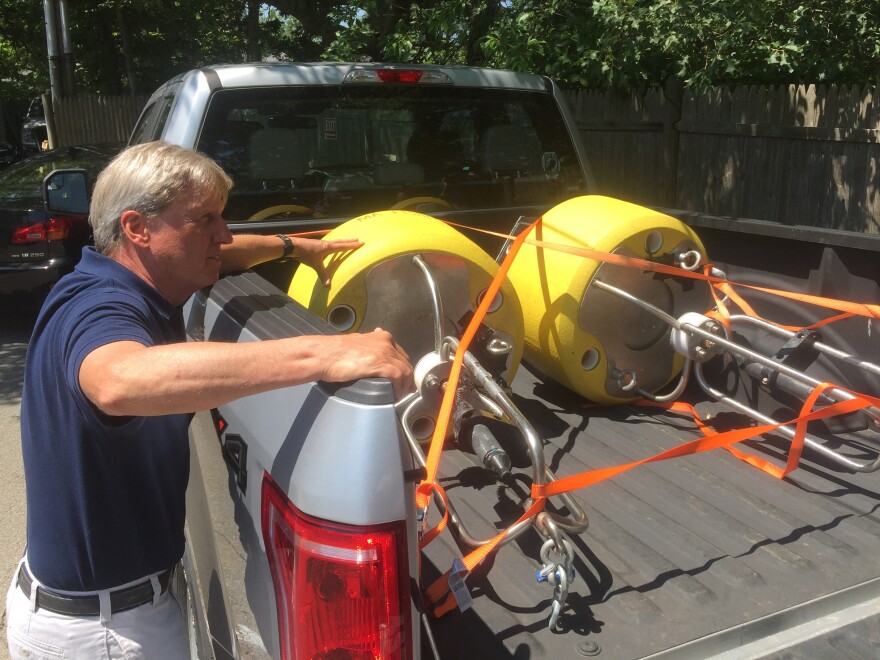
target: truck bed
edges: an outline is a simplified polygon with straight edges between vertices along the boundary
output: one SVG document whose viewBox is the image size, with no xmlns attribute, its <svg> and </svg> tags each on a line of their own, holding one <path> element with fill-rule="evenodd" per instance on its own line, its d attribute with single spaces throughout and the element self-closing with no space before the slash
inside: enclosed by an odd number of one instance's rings
<svg viewBox="0 0 880 660">
<path fill-rule="evenodd" d="M 791 633 L 801 640 L 828 630 L 822 617 L 836 611 L 833 627 L 844 626 L 873 613 L 875 625 L 836 631 L 833 648 L 815 649 L 804 657 L 875 657 L 880 649 L 880 629 L 876 625 L 880 604 L 880 553 L 876 552 L 880 528 L 880 474 L 849 474 L 806 450 L 800 468 L 782 482 L 742 462 L 722 449 L 700 455 L 642 466 L 577 493 L 590 519 L 590 529 L 573 540 L 576 575 L 557 633 L 547 629 L 552 587 L 535 582 L 542 539 L 533 529 L 506 546 L 469 578 L 474 608 L 463 613 L 454 611 L 432 624 L 436 644 L 443 658 L 574 658 L 597 653 L 604 658 L 669 657 L 705 657 L 736 650 L 735 657 L 763 656 L 792 643 L 784 631 L 810 624 Z M 515 399 L 546 441 L 545 456 L 558 476 L 631 462 L 700 436 L 689 419 L 632 405 L 593 409 L 566 390 L 523 367 L 514 380 Z M 472 535 L 493 536 L 500 515 L 509 523 L 516 518 L 517 504 L 529 490 L 521 480 L 514 488 L 487 481 L 471 456 L 453 449 L 444 452 L 440 480 Z M 451 535 L 443 534 L 427 548 L 423 574 L 432 577 L 447 569 L 455 553 Z M 782 457 L 789 443 L 773 439 L 748 443 L 748 449 L 765 457 Z M 704 418 L 720 411 L 714 402 L 701 402 L 696 406 Z M 861 449 L 856 443 L 844 452 L 860 457 Z M 701 396 L 692 390 L 687 396 L 694 402 Z M 741 647 L 763 637 L 752 649 Z"/>
<path fill-rule="evenodd" d="M 574 658 L 595 655 L 606 658 L 805 657 L 863 658 L 880 656 L 880 473 L 853 473 L 805 448 L 799 468 L 781 481 L 721 451 L 645 465 L 576 493 L 591 521 L 588 531 L 573 539 L 576 575 L 556 633 L 548 629 L 552 587 L 535 579 L 542 539 L 533 529 L 501 549 L 469 578 L 474 608 L 462 613 L 455 610 L 432 624 L 437 647 L 443 658 Z M 692 214 L 678 214 L 698 231 L 711 258 L 733 281 L 864 302 L 880 301 L 880 240 L 875 237 Z M 558 477 L 642 459 L 700 436 L 690 418 L 638 406 L 594 407 L 524 364 L 513 381 L 514 399 L 545 442 L 545 458 Z M 450 448 L 441 462 L 441 482 L 473 537 L 486 538 L 517 518 L 529 487 L 522 478 L 514 488 L 487 480 L 471 456 Z M 876 321 L 855 318 L 821 329 L 827 342 L 877 363 Z M 795 326 L 833 314 L 773 300 L 765 295 L 740 291 L 768 318 Z M 709 399 L 693 384 L 683 398 L 720 429 L 749 426 L 750 420 Z M 427 548 L 423 572 L 427 582 L 448 569 L 456 552 L 451 535 L 444 533 Z M 839 452 L 859 461 L 874 459 L 879 438 L 875 430 L 839 435 Z M 790 443 L 780 435 L 745 443 L 746 450 L 783 465 Z M 851 388 L 877 396 L 879 378 L 852 371 L 845 374 Z M 759 405 L 782 421 L 797 416 L 768 400 Z"/>
</svg>

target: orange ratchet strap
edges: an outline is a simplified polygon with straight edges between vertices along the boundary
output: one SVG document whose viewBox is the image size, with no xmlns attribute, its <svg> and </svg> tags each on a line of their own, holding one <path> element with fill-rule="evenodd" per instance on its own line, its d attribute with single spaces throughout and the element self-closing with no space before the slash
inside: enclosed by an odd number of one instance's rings
<svg viewBox="0 0 880 660">
<path fill-rule="evenodd" d="M 644 270 L 682 277 L 706 281 L 714 285 L 730 285 L 763 292 L 793 300 L 834 310 L 847 314 L 880 319 L 880 305 L 869 303 L 858 303 L 764 287 L 735 282 L 710 275 L 681 269 L 677 267 L 653 262 L 639 258 L 604 252 L 588 248 L 572 246 L 533 239 L 526 239 L 526 243 L 555 251 L 613 264 L 638 268 Z M 448 222 L 452 226 L 502 238 L 511 238 L 510 235 Z M 831 318 L 819 323 L 831 322 Z M 836 316 L 833 320 L 839 320 Z"/>
<path fill-rule="evenodd" d="M 540 218 L 515 238 L 488 289 L 460 340 L 453 362 L 426 460 L 426 478 L 417 486 L 416 497 L 417 508 L 423 510 L 427 507 L 431 493 L 434 489 L 444 439 L 446 435 L 456 390 L 460 375 L 464 355 L 506 277 L 511 264 L 527 236 L 541 222 Z M 445 516 L 441 524 L 445 525 Z"/>
<path fill-rule="evenodd" d="M 425 592 L 425 598 L 434 616 L 439 617 L 456 608 L 457 602 L 449 586 L 449 581 L 452 571 L 449 570 L 431 584 Z M 506 529 L 461 559 L 467 571 L 471 571 L 493 552 L 506 534 Z M 511 527 L 516 525 L 538 514 L 544 508 L 545 498 L 540 498 L 535 501 Z"/>
<path fill-rule="evenodd" d="M 720 291 L 737 305 L 748 315 L 787 330 L 794 332 L 801 331 L 802 327 L 791 326 L 780 324 L 761 317 L 733 288 L 730 284 L 736 284 L 726 281 L 719 283 L 712 283 L 711 290 L 716 303 L 717 311 L 711 312 L 707 315 L 723 323 L 729 332 L 730 328 L 729 321 L 729 312 L 723 300 L 719 297 L 717 292 Z M 807 326 L 806 329 L 815 329 L 856 315 L 853 311 L 846 311 L 840 314 L 830 317 Z M 704 274 L 709 274 L 713 266 L 709 264 L 704 267 Z"/>
<path fill-rule="evenodd" d="M 677 446 L 641 460 L 621 465 L 603 468 L 558 479 L 550 483 L 542 485 L 532 484 L 531 495 L 535 502 L 512 526 L 516 525 L 541 511 L 548 497 L 584 488 L 601 482 L 644 464 L 693 455 L 720 448 L 724 448 L 740 459 L 780 479 L 786 476 L 796 468 L 800 458 L 808 422 L 848 413 L 873 405 L 880 406 L 880 399 L 859 394 L 856 399 L 839 402 L 815 411 L 811 411 L 818 397 L 827 389 L 834 386 L 826 382 L 816 387 L 806 400 L 798 417 L 790 421 L 718 433 L 707 427 L 691 405 L 676 402 L 669 404 L 643 400 L 632 404 L 658 407 L 674 412 L 691 414 L 704 437 Z M 785 469 L 757 457 L 744 453 L 732 445 L 790 424 L 797 425 Z M 434 615 L 439 617 L 455 608 L 456 602 L 448 584 L 451 571 L 447 571 L 426 590 L 425 595 Z M 470 571 L 493 551 L 504 537 L 505 529 L 490 541 L 467 555 L 463 559 L 464 566 Z"/>
<path fill-rule="evenodd" d="M 763 425 L 717 433 L 710 430 L 701 421 L 697 424 L 706 435 L 702 438 L 685 443 L 638 461 L 561 478 L 549 484 L 532 486 L 532 498 L 544 498 L 590 486 L 630 470 L 642 464 L 697 454 L 722 447 L 730 449 L 732 445 L 792 424 L 796 425 L 795 438 L 792 442 L 792 449 L 785 471 L 770 465 L 774 470 L 767 471 L 781 478 L 795 468 L 799 458 L 808 422 L 853 412 L 871 406 L 880 406 L 880 398 L 857 394 L 855 399 L 837 402 L 815 411 L 810 411 L 816 400 L 826 388 L 835 386 L 824 383 L 815 388 L 805 402 L 800 415 L 791 421 Z M 763 462 L 740 452 L 742 459 L 754 465 Z M 681 404 L 668 407 L 672 411 L 681 412 L 686 408 Z M 641 401 L 639 405 L 663 406 L 667 405 Z"/>
<path fill-rule="evenodd" d="M 432 491 L 437 490 L 445 504 L 443 517 L 437 525 L 424 533 L 419 548 L 423 548 L 445 529 L 448 518 L 448 501 L 444 490 L 436 481 L 443 443 L 447 430 L 464 355 L 507 275 L 509 268 L 526 238 L 542 222 L 539 218 L 515 238 L 460 341 L 453 362 L 426 461 L 426 476 L 416 489 L 416 506 L 421 511 L 426 510 Z M 456 607 L 457 602 L 451 591 L 449 581 L 452 570 L 450 569 L 425 591 L 425 599 L 437 618 Z M 503 532 L 462 559 L 465 568 L 470 571 L 492 552 L 504 536 Z M 544 500 L 537 500 L 521 517 L 516 524 L 536 514 L 543 508 Z"/>
</svg>

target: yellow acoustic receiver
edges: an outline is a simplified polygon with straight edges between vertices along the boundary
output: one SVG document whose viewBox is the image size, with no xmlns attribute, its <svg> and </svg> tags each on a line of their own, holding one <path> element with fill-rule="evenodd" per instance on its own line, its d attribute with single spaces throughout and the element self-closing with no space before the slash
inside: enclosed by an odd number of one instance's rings
<svg viewBox="0 0 880 660">
<path fill-rule="evenodd" d="M 442 335 L 460 336 L 498 269 L 498 265 L 488 254 L 458 231 L 430 216 L 406 210 L 389 210 L 357 217 L 333 229 L 325 238 L 329 240 L 351 238 L 364 241 L 361 248 L 326 262 L 332 273 L 331 287 L 322 286 L 312 268 L 297 268 L 289 289 L 289 295 L 342 332 L 368 332 L 380 327 L 391 332 L 415 364 L 436 351 L 435 331 L 437 327 L 430 279 L 434 281 L 442 308 Z M 487 330 L 478 337 L 471 349 L 481 362 L 494 362 L 495 371 L 510 382 L 520 362 L 523 343 L 522 310 L 515 291 L 509 282 L 505 282 L 484 320 Z M 417 364 L 417 385 L 420 372 Z"/>
<path fill-rule="evenodd" d="M 670 345 L 670 326 L 623 298 L 595 285 L 599 280 L 657 306 L 677 318 L 687 311 L 705 312 L 712 305 L 708 285 L 688 278 L 660 275 L 637 268 L 616 265 L 527 244 L 523 245 L 508 274 L 524 306 L 525 340 L 524 359 L 549 376 L 594 402 L 605 404 L 639 399 L 639 389 L 653 393 L 671 381 L 681 370 L 682 360 Z M 596 195 L 573 198 L 549 210 L 531 237 L 550 243 L 578 246 L 695 270 L 706 262 L 705 248 L 695 233 L 678 219 L 631 203 Z"/>
</svg>

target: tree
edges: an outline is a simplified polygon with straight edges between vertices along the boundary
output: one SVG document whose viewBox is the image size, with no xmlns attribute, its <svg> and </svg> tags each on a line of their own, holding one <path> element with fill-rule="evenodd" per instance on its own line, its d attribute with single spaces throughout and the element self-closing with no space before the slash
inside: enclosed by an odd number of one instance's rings
<svg viewBox="0 0 880 660">
<path fill-rule="evenodd" d="M 108 93 L 149 93 L 165 80 L 185 70 L 210 63 L 244 61 L 246 54 L 246 20 L 244 0 L 216 0 L 209 5 L 195 0 L 175 0 L 171 2 L 156 0 L 78 0 L 71 12 L 71 32 L 76 48 L 79 84 L 85 89 Z"/>
<path fill-rule="evenodd" d="M 482 44 L 494 66 L 547 73 L 566 83 L 594 87 L 627 87 L 659 84 L 674 75 L 696 89 L 720 84 L 818 82 L 873 83 L 880 64 L 880 4 L 873 0 L 849 0 L 845 3 L 828 0 L 713 0 L 692 3 L 682 0 L 547 0 L 512 0 Z"/>
<path fill-rule="evenodd" d="M 6 100 L 26 98 L 43 91 L 49 87 L 48 63 L 43 15 L 41 3 L 27 0 L 0 0 L 0 14 L 4 17 L 0 25 L 0 97 Z"/>
<path fill-rule="evenodd" d="M 717 84 L 814 82 L 874 83 L 880 67 L 880 4 L 875 0 L 614 0 L 364 0 L 354 3 L 331 0 L 278 0 L 269 6 L 253 0 L 218 0 L 207 4 L 198 0 L 78 0 L 69 4 L 79 89 L 104 93 L 147 92 L 180 71 L 207 64 L 270 58 L 304 61 L 328 59 L 484 65 L 548 74 L 567 85 L 625 88 L 661 84 L 672 76 L 697 89 Z M 41 5 L 33 0 L 0 0 L 0 88 L 6 96 L 29 96 L 48 87 L 48 68 Z"/>
</svg>

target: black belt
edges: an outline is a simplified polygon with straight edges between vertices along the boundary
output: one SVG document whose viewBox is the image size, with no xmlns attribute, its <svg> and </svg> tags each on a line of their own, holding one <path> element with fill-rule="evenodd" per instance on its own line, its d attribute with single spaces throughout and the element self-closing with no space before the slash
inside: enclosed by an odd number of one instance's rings
<svg viewBox="0 0 880 660">
<path fill-rule="evenodd" d="M 100 601 L 98 595 L 80 596 L 68 596 L 57 594 L 37 586 L 35 607 L 61 614 L 75 616 L 100 616 Z M 152 602 L 154 597 L 152 584 L 149 579 L 138 584 L 110 592 L 111 614 L 119 613 Z M 33 579 L 23 563 L 18 574 L 18 585 L 29 598 Z M 167 591 L 174 568 L 157 575 L 162 594 Z"/>
</svg>

